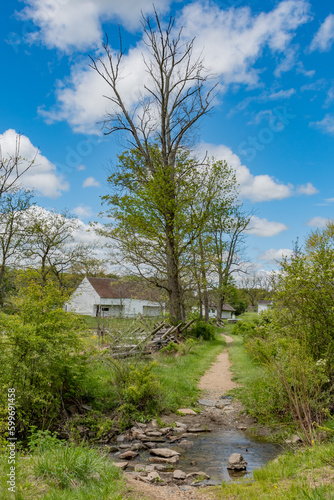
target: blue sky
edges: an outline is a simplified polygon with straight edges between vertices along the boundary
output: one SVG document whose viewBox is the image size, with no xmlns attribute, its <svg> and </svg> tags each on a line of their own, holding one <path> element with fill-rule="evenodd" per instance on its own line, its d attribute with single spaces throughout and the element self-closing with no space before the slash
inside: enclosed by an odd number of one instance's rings
<svg viewBox="0 0 334 500">
<path fill-rule="evenodd" d="M 287 0 L 283 1 L 253 0 L 250 4 L 241 0 L 182 2 L 159 0 L 154 3 L 163 16 L 176 15 L 177 27 L 184 26 L 184 37 L 196 36 L 195 51 L 202 53 L 206 67 L 219 78 L 220 90 L 213 112 L 202 121 L 199 131 L 199 149 L 227 162 L 236 169 L 241 198 L 247 210 L 254 210 L 254 215 L 247 243 L 249 256 L 261 270 L 274 267 L 273 259 L 288 251 L 298 236 L 301 242 L 308 231 L 324 224 L 325 219 L 333 217 L 334 197 L 334 171 L 333 166 L 334 140 L 334 9 L 328 1 Z M 101 42 L 106 31 L 113 49 L 118 47 L 118 24 L 122 27 L 124 45 L 128 47 L 122 90 L 130 107 L 136 104 L 137 91 L 145 76 L 142 64 L 142 46 L 140 40 L 140 9 L 147 14 L 152 14 L 152 2 L 148 0 L 27 0 L 19 1 L 2 2 L 0 20 L 2 72 L 0 82 L 0 142 L 4 154 L 11 151 L 16 133 L 21 133 L 21 154 L 28 159 L 39 148 L 36 168 L 24 177 L 24 185 L 37 191 L 36 202 L 42 207 L 60 210 L 66 207 L 83 221 L 82 228 L 101 211 L 100 196 L 107 192 L 106 178 L 108 166 L 123 149 L 119 136 L 102 136 L 97 122 L 106 111 L 108 102 L 102 96 L 107 90 L 98 76 L 90 69 L 88 54 L 101 55 Z"/>
</svg>

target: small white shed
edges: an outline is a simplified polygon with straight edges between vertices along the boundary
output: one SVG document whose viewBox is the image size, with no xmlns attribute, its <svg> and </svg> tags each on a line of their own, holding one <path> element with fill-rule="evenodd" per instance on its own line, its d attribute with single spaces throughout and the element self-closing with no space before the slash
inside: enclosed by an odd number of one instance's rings
<svg viewBox="0 0 334 500">
<path fill-rule="evenodd" d="M 259 300 L 258 303 L 258 314 L 260 314 L 265 311 L 267 311 L 272 307 L 273 303 L 273 301 L 271 300 Z"/>
<path fill-rule="evenodd" d="M 160 301 L 159 293 L 145 283 L 133 281 L 124 281 L 120 279 L 106 278 L 85 277 L 65 305 L 65 310 L 67 311 L 85 315 L 107 317 L 113 316 L 120 317 L 135 317 L 139 314 L 153 317 L 163 315 L 165 307 L 163 302 Z"/>
<path fill-rule="evenodd" d="M 228 304 L 224 304 L 222 308 L 221 320 L 222 319 L 235 319 L 235 312 L 236 312 L 234 308 Z M 216 318 L 217 316 L 217 308 L 214 306 L 210 306 L 209 313 L 209 317 L 212 318 Z"/>
</svg>

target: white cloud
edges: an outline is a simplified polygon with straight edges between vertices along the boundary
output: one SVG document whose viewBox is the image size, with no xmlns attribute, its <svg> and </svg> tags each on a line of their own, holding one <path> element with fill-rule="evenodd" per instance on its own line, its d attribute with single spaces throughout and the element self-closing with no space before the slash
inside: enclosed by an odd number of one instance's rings
<svg viewBox="0 0 334 500">
<path fill-rule="evenodd" d="M 83 171 L 86 170 L 86 166 L 82 164 L 79 165 L 75 168 L 79 171 Z"/>
<path fill-rule="evenodd" d="M 177 24 L 183 27 L 183 36 L 185 40 L 192 39 L 196 32 L 194 56 L 202 57 L 208 70 L 221 79 L 224 87 L 229 84 L 238 83 L 249 85 L 259 85 L 259 74 L 262 69 L 254 69 L 253 65 L 261 56 L 266 46 L 276 56 L 285 53 L 299 26 L 309 21 L 309 3 L 302 0 L 287 0 L 278 4 L 276 8 L 267 13 L 263 12 L 257 15 L 252 15 L 250 8 L 246 7 L 224 10 L 211 3 L 194 2 L 184 7 L 177 19 Z M 49 111 L 40 110 L 41 114 L 50 122 L 58 120 L 67 120 L 75 132 L 97 133 L 96 123 L 107 113 L 115 110 L 112 103 L 102 96 L 111 94 L 111 89 L 97 73 L 85 63 L 73 65 L 70 77 L 59 85 L 56 91 L 57 105 Z M 148 77 L 141 55 L 147 53 L 147 47 L 141 42 L 134 46 L 124 56 L 121 68 L 121 76 L 119 90 L 129 110 L 133 110 L 138 103 Z M 69 32 L 71 40 L 75 38 L 77 27 L 81 24 L 75 16 L 75 29 L 70 33 L 71 23 L 64 25 Z M 66 37 L 61 37 L 60 49 L 66 42 Z M 97 17 L 92 16 L 92 22 L 96 29 Z M 80 33 L 86 38 L 85 31 L 80 27 Z M 75 0 L 69 0 L 68 4 L 72 7 Z M 52 36 L 52 31 L 49 26 L 48 36 Z M 167 1 L 161 0 L 161 5 L 167 5 Z M 87 2 L 83 2 L 83 11 L 87 6 Z M 102 0 L 98 0 L 97 5 L 101 5 Z M 38 0 L 29 0 L 37 4 Z M 122 2 L 123 6 L 130 3 Z M 132 10 L 127 6 L 127 12 Z M 39 0 L 38 6 L 43 3 Z M 67 5 L 64 9 L 66 14 Z"/>
<path fill-rule="evenodd" d="M 334 115 L 330 114 L 326 114 L 323 120 L 315 122 L 310 122 L 310 126 L 320 129 L 321 131 L 325 133 L 334 134 Z"/>
<path fill-rule="evenodd" d="M 329 203 L 333 203 L 334 202 L 334 198 L 327 198 L 325 201 Z"/>
<path fill-rule="evenodd" d="M 224 145 L 220 145 L 218 146 L 210 144 L 202 143 L 199 148 L 203 153 L 207 151 L 209 155 L 218 160 L 224 160 L 235 170 L 241 196 L 249 199 L 254 202 L 268 201 L 273 200 L 278 200 L 290 197 L 293 193 L 292 186 L 281 183 L 269 175 L 258 175 L 254 176 L 246 166 L 242 164 L 240 159 L 237 155 L 233 153 L 231 149 Z"/>
<path fill-rule="evenodd" d="M 30 42 L 41 42 L 49 48 L 56 48 L 68 53 L 74 50 L 83 50 L 95 48 L 100 46 L 103 35 L 102 23 L 109 21 L 119 23 L 132 31 L 140 25 L 141 13 L 149 14 L 153 12 L 153 2 L 149 0 L 128 0 L 124 1 L 112 0 L 25 0 L 26 6 L 18 15 L 24 20 L 30 20 L 40 29 L 35 32 L 31 32 L 26 36 Z M 154 5 L 158 11 L 168 8 L 171 0 L 155 0 Z"/>
<path fill-rule="evenodd" d="M 296 190 L 298 194 L 311 195 L 315 194 L 319 192 L 318 189 L 313 186 L 312 183 L 308 182 L 307 184 L 298 186 Z"/>
<path fill-rule="evenodd" d="M 93 177 L 89 177 L 85 179 L 82 186 L 83 188 L 90 187 L 99 187 L 100 185 L 100 183 Z"/>
<path fill-rule="evenodd" d="M 288 258 L 292 256 L 293 252 L 291 249 L 273 249 L 273 248 L 266 251 L 260 255 L 258 259 L 260 260 L 269 262 L 280 261 L 285 257 L 289 257 Z"/>
<path fill-rule="evenodd" d="M 334 14 L 329 14 L 328 16 L 320 27 L 318 31 L 314 37 L 310 45 L 309 50 L 311 51 L 315 51 L 317 50 L 321 52 L 325 52 L 330 50 L 332 45 L 334 41 Z"/>
<path fill-rule="evenodd" d="M 329 219 L 319 216 L 315 216 L 305 223 L 309 226 L 312 227 L 318 227 L 322 228 L 326 227 L 326 225 Z"/>
<path fill-rule="evenodd" d="M 252 216 L 251 219 L 250 224 L 247 230 L 247 233 L 262 237 L 270 237 L 275 236 L 283 231 L 287 230 L 289 227 L 282 223 L 273 221 L 269 221 L 265 218 L 262 219 L 256 216 Z"/>
<path fill-rule="evenodd" d="M 194 2 L 184 7 L 183 12 L 178 21 L 184 26 L 184 36 L 192 38 L 196 33 L 196 45 L 199 51 L 203 51 L 206 67 L 223 76 L 224 83 L 244 83 L 253 85 L 258 83 L 258 71 L 252 67 L 254 63 L 261 56 L 266 45 L 273 54 L 282 53 L 286 54 L 286 50 L 294 36 L 297 28 L 310 20 L 309 13 L 309 3 L 302 0 L 288 0 L 280 2 L 271 12 L 262 12 L 257 15 L 253 15 L 249 7 L 234 8 L 223 10 L 211 3 Z"/>
<path fill-rule="evenodd" d="M 96 124 L 108 113 L 118 111 L 118 107 L 104 97 L 110 95 L 111 90 L 108 84 L 99 76 L 97 72 L 88 66 L 87 61 L 73 66 L 69 80 L 59 85 L 56 91 L 57 106 L 49 110 L 39 109 L 39 113 L 46 119 L 47 123 L 64 120 L 68 121 L 74 131 L 81 133 L 100 134 L 101 126 Z M 144 44 L 140 44 L 123 56 L 120 71 L 119 91 L 128 109 L 134 108 L 142 96 L 140 92 L 149 77 L 143 62 L 142 54 L 148 52 Z M 108 65 L 107 57 L 101 59 Z"/>
<path fill-rule="evenodd" d="M 288 99 L 297 92 L 296 91 L 296 90 L 292 88 L 285 90 L 281 90 L 273 93 L 269 95 L 269 97 L 271 100 L 282 99 Z"/>
<path fill-rule="evenodd" d="M 28 137 L 20 135 L 20 147 L 19 154 L 22 159 L 20 168 L 22 172 L 31 160 L 36 156 L 34 165 L 22 175 L 20 182 L 22 186 L 28 189 L 34 190 L 39 194 L 52 198 L 56 198 L 62 195 L 62 191 L 69 190 L 69 184 L 64 180 L 64 176 L 57 174 L 55 165 L 49 161 L 46 157 L 42 155 L 39 149 L 32 144 Z M 14 156 L 18 134 L 13 129 L 9 129 L 0 136 L 0 144 L 3 157 Z"/>
<path fill-rule="evenodd" d="M 78 206 L 72 210 L 74 214 L 78 216 L 80 218 L 84 218 L 91 217 L 93 214 L 91 207 L 83 205 L 80 205 Z"/>
</svg>

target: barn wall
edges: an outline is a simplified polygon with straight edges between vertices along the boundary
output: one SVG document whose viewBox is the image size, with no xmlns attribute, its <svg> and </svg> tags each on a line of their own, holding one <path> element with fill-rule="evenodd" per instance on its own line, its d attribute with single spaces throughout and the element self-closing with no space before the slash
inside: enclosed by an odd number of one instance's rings
<svg viewBox="0 0 334 500">
<path fill-rule="evenodd" d="M 95 315 L 94 309 L 94 305 L 100 303 L 100 297 L 94 289 L 86 278 L 85 278 L 73 294 L 70 299 L 65 305 L 65 309 L 71 312 L 75 312 L 79 314 L 91 315 L 91 316 Z"/>
</svg>

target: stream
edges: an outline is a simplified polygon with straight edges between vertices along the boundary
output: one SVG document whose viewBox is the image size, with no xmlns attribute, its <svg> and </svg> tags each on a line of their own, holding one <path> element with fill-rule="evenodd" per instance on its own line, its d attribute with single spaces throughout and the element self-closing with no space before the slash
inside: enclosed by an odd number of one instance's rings
<svg viewBox="0 0 334 500">
<path fill-rule="evenodd" d="M 271 460 L 275 459 L 282 451 L 282 446 L 277 444 L 267 442 L 251 436 L 247 436 L 244 432 L 236 430 L 227 430 L 223 431 L 207 433 L 192 438 L 194 445 L 185 452 L 181 454 L 178 467 L 186 472 L 191 472 L 196 470 L 200 470 L 207 473 L 212 478 L 208 481 L 204 481 L 200 484 L 210 483 L 211 484 L 218 482 L 235 480 L 245 476 L 249 477 L 254 470 L 261 467 Z M 240 453 L 248 463 L 246 472 L 229 471 L 227 468 L 229 456 L 233 453 Z M 175 447 L 173 448 L 177 451 L 182 451 Z"/>
<path fill-rule="evenodd" d="M 282 451 L 282 445 L 267 442 L 256 437 L 248 435 L 242 431 L 234 429 L 230 430 L 217 430 L 199 434 L 186 438 L 194 444 L 190 447 L 178 446 L 178 443 L 163 443 L 165 448 L 170 448 L 180 453 L 180 459 L 175 468 L 188 473 L 197 471 L 201 471 L 209 475 L 210 479 L 199 482 L 198 485 L 208 485 L 219 484 L 223 481 L 231 481 L 239 479 L 246 476 L 251 477 L 253 471 L 258 468 L 264 465 L 269 461 L 275 459 Z M 227 469 L 229 456 L 233 453 L 240 453 L 247 462 L 247 470 L 242 472 L 231 471 Z M 142 451 L 131 463 L 130 468 L 138 463 L 149 463 L 150 451 Z"/>
</svg>

